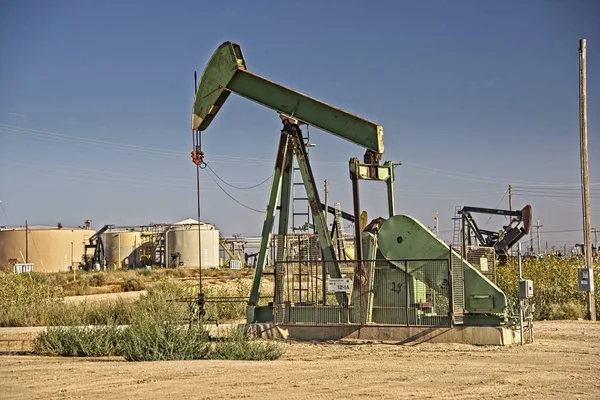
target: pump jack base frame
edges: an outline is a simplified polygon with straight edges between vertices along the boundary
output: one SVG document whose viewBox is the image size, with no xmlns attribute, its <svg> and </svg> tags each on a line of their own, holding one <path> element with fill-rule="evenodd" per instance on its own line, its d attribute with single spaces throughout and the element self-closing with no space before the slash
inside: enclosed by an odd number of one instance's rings
<svg viewBox="0 0 600 400">
<path fill-rule="evenodd" d="M 387 341 L 408 345 L 413 345 L 421 343 L 454 343 L 490 346 L 505 346 L 518 345 L 520 341 L 520 330 L 503 327 L 479 326 L 465 326 L 447 327 L 425 326 L 373 325 L 364 325 L 330 324 L 324 325 L 302 324 L 294 324 L 288 325 L 269 322 L 265 323 L 232 324 L 204 325 L 211 337 L 225 336 L 232 327 L 242 328 L 255 334 L 257 338 L 266 339 L 303 341 L 329 341 L 352 340 Z"/>
</svg>

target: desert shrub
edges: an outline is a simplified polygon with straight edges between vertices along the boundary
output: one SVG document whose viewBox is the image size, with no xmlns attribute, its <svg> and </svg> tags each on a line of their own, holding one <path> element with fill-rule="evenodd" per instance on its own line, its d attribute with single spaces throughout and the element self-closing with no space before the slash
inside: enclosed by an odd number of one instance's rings
<svg viewBox="0 0 600 400">
<path fill-rule="evenodd" d="M 102 273 L 98 273 L 91 276 L 88 281 L 90 286 L 99 287 L 106 286 L 107 282 L 106 274 Z"/>
<path fill-rule="evenodd" d="M 116 325 L 108 325 L 100 327 L 79 327 L 75 326 L 67 327 L 51 327 L 39 335 L 36 339 L 34 346 L 35 351 L 41 354 L 57 356 L 94 357 L 107 356 L 119 355 L 119 344 L 121 340 L 121 333 Z"/>
<path fill-rule="evenodd" d="M 216 342 L 210 355 L 210 359 L 235 360 L 249 360 L 253 361 L 274 360 L 280 358 L 283 354 L 283 347 L 278 343 L 270 341 L 258 340 L 251 331 L 239 327 L 230 329 L 224 340 Z"/>
<path fill-rule="evenodd" d="M 151 312 L 161 318 L 166 318 L 169 314 L 181 321 L 187 321 L 191 315 L 188 303 L 174 300 L 185 298 L 197 298 L 198 288 L 194 281 L 187 284 L 171 279 L 157 280 L 147 288 L 147 295 L 142 295 L 138 300 L 114 300 L 98 302 L 90 301 L 67 302 L 62 298 L 66 294 L 89 294 L 92 288 L 90 284 L 100 284 L 114 278 L 111 273 L 102 273 L 78 276 L 76 281 L 71 280 L 69 274 L 52 274 L 45 276 L 32 277 L 27 274 L 18 275 L 6 272 L 0 276 L 0 326 L 59 326 L 82 325 L 103 325 L 110 324 L 127 325 L 131 323 L 135 314 L 144 311 Z M 205 285 L 204 290 L 209 301 L 206 303 L 207 319 L 216 319 L 220 323 L 244 320 L 246 313 L 246 301 L 250 288 L 250 283 L 239 279 L 232 285 Z M 114 274 L 123 274 L 128 280 L 127 289 L 140 289 L 144 283 L 133 275 L 134 271 L 119 271 Z M 216 297 L 237 297 L 241 301 L 227 302 L 213 302 L 209 300 Z M 67 282 L 63 288 L 54 285 L 58 278 Z M 121 286 L 115 283 L 111 290 L 121 290 Z"/>
<path fill-rule="evenodd" d="M 111 324 L 126 325 L 131 323 L 135 315 L 142 312 L 150 312 L 161 318 L 171 316 L 180 320 L 184 320 L 190 315 L 186 303 L 172 301 L 173 299 L 191 296 L 187 287 L 170 282 L 159 282 L 143 296 L 136 300 L 128 300 L 120 299 L 98 302 L 93 301 L 69 302 L 64 301 L 60 288 L 32 280 L 26 274 L 18 275 L 10 273 L 0 276 L 0 326 L 51 326 L 102 325 Z"/>
<path fill-rule="evenodd" d="M 41 279 L 33 277 L 37 275 L 24 274 L 0 273 L 0 326 L 4 327 L 9 326 L 32 326 L 39 325 L 45 321 L 45 314 L 48 309 L 59 305 L 62 301 L 62 294 L 60 288 L 54 287 L 47 284 Z"/>
<path fill-rule="evenodd" d="M 122 287 L 124 292 L 135 291 L 140 291 L 145 289 L 145 284 L 140 279 L 134 278 L 130 278 L 122 284 Z"/>
<path fill-rule="evenodd" d="M 85 301 L 74 303 L 70 303 L 64 302 L 48 308 L 45 317 L 45 325 L 52 326 L 102 325 L 111 325 L 109 324 L 124 325 L 129 324 L 139 307 L 137 301 L 129 301 L 121 299 L 111 300 L 112 301 L 94 302 Z"/>
<path fill-rule="evenodd" d="M 153 271 L 150 269 L 136 269 L 137 273 L 138 276 L 149 277 L 153 275 Z"/>
<path fill-rule="evenodd" d="M 189 269 L 177 268 L 168 268 L 170 269 L 166 269 L 164 275 L 169 276 L 177 278 L 183 278 L 188 277 L 193 275 L 193 271 Z"/>
<path fill-rule="evenodd" d="M 52 273 L 46 275 L 47 282 L 52 285 L 57 286 L 62 286 L 66 285 L 69 281 L 69 279 L 72 279 L 72 274 L 68 272 L 68 275 L 64 273 Z"/>
<path fill-rule="evenodd" d="M 50 283 L 48 277 L 44 274 L 36 272 L 32 272 L 24 275 L 22 276 L 27 276 L 33 281 L 37 283 L 44 284 Z"/>
<path fill-rule="evenodd" d="M 571 301 L 564 304 L 550 304 L 546 312 L 546 318 L 550 320 L 574 320 L 586 317 L 585 316 L 585 308 L 582 304 Z"/>
<path fill-rule="evenodd" d="M 149 314 L 144 314 L 137 317 L 131 325 L 122 328 L 112 325 L 97 327 L 51 327 L 37 337 L 34 346 L 35 351 L 40 354 L 56 356 L 89 357 L 112 356 L 121 356 L 130 361 L 152 361 L 208 359 L 262 361 L 279 359 L 283 354 L 283 347 L 278 343 L 256 339 L 250 332 L 240 328 L 232 329 L 222 341 L 211 342 L 205 330 L 199 325 L 181 325 L 172 320 L 162 321 Z"/>
<path fill-rule="evenodd" d="M 232 289 L 225 286 L 209 286 L 204 289 L 205 294 L 209 302 L 206 303 L 205 307 L 208 317 L 216 320 L 220 322 L 224 322 L 236 321 L 241 319 L 245 319 L 247 302 L 242 299 L 249 297 L 250 284 L 238 279 Z M 217 298 L 226 298 L 228 297 L 237 297 L 241 301 L 219 302 Z M 215 301 L 210 301 L 211 298 L 215 298 Z"/>
<path fill-rule="evenodd" d="M 126 359 L 130 361 L 190 360 L 208 358 L 211 348 L 207 333 L 198 325 L 187 326 L 180 324 L 173 320 L 161 320 L 150 314 L 138 315 L 134 322 L 123 330 L 119 347 L 119 353 Z"/>
<path fill-rule="evenodd" d="M 130 361 L 188 360 L 197 359 L 271 360 L 279 358 L 283 353 L 282 348 L 275 343 L 258 340 L 248 331 L 234 329 L 221 341 L 211 342 L 205 330 L 199 325 L 184 323 L 189 315 L 189 311 L 185 302 L 172 301 L 175 299 L 196 296 L 197 287 L 188 287 L 169 281 L 164 281 L 149 289 L 148 294 L 133 302 L 122 300 L 112 302 L 90 303 L 57 303 L 45 311 L 44 321 L 60 326 L 50 327 L 36 339 L 35 350 L 41 354 L 69 356 L 121 356 Z M 237 290 L 246 290 L 241 284 Z"/>
</svg>

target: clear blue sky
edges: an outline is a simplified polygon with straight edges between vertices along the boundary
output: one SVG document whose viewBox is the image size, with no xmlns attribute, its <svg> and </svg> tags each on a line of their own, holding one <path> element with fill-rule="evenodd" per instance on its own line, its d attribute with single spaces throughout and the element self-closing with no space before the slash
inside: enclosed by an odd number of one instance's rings
<svg viewBox="0 0 600 400">
<path fill-rule="evenodd" d="M 430 225 L 438 211 L 442 236 L 449 239 L 455 205 L 467 205 L 509 208 L 506 193 L 509 182 L 516 186 L 515 207 L 532 204 L 535 218 L 541 220 L 543 243 L 558 244 L 581 241 L 578 99 L 578 39 L 588 39 L 588 97 L 590 181 L 600 183 L 600 1 L 526 1 L 307 1 L 303 2 L 245 1 L 210 2 L 188 1 L 2 1 L 0 9 L 0 198 L 8 216 L 0 212 L 0 225 L 21 223 L 79 225 L 89 217 L 96 229 L 106 223 L 129 224 L 171 222 L 196 215 L 195 168 L 190 159 L 191 141 L 190 126 L 194 69 L 200 73 L 215 48 L 226 39 L 242 45 L 249 70 L 384 125 L 386 158 L 405 164 L 397 168 L 397 210 Z M 232 185 L 251 186 L 270 176 L 281 123 L 274 112 L 233 95 L 202 139 L 207 161 L 220 177 Z M 315 129 L 310 136 L 317 146 L 310 152 L 319 186 L 328 178 L 331 202 L 341 202 L 345 210 L 352 211 L 347 164 L 349 157 L 362 156 L 365 150 Z M 202 178 L 202 219 L 215 223 L 224 234 L 259 234 L 264 215 L 240 206 L 226 196 L 204 171 Z M 362 183 L 362 202 L 370 217 L 386 216 L 385 184 Z M 225 189 L 241 203 L 264 210 L 269 189 L 267 184 L 251 190 Z M 600 185 L 592 186 L 592 225 L 600 228 Z M 486 228 L 499 229 L 505 220 L 493 218 Z"/>
</svg>

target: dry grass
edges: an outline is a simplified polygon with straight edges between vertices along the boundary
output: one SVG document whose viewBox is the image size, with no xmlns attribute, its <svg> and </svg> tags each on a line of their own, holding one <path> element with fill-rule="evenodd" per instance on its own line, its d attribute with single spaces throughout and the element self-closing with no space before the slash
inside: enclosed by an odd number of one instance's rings
<svg viewBox="0 0 600 400">
<path fill-rule="evenodd" d="M 194 298 L 197 294 L 197 270 L 187 269 L 156 269 L 151 271 L 137 270 L 84 273 L 78 272 L 73 280 L 73 274 L 26 274 L 18 275 L 0 272 L 0 326 L 37 326 L 130 324 L 136 314 L 147 311 L 162 312 L 166 303 L 175 298 Z M 582 317 L 585 304 L 584 293 L 577 291 L 577 270 L 582 262 L 578 259 L 565 260 L 551 257 L 543 260 L 523 260 L 524 277 L 534 281 L 534 300 L 536 307 L 535 319 L 576 319 Z M 208 300 L 215 297 L 235 297 L 248 298 L 252 271 L 208 270 L 203 272 L 203 289 Z M 244 321 L 246 312 L 246 305 L 243 301 L 222 303 L 209 301 L 206 306 L 208 319 L 222 323 Z M 98 302 L 80 301 L 73 303 L 64 301 L 64 295 L 137 291 L 147 289 L 147 294 L 136 300 L 114 300 Z M 497 269 L 497 285 L 506 292 L 513 308 L 518 294 L 518 276 L 516 264 L 510 263 Z M 187 303 L 177 302 L 178 314 L 182 320 L 190 316 Z M 263 282 L 263 295 L 268 295 L 272 290 L 273 281 L 266 278 Z M 600 296 L 596 296 L 597 308 L 600 317 Z"/>
<path fill-rule="evenodd" d="M 43 276 L 26 274 L 20 275 L 0 273 L 0 327 L 35 326 L 107 325 L 111 324 L 126 325 L 131 323 L 137 314 L 148 312 L 166 316 L 166 309 L 181 320 L 189 319 L 189 308 L 185 302 L 173 302 L 174 299 L 193 298 L 197 296 L 198 287 L 195 281 L 182 281 L 170 278 L 155 281 L 150 285 L 144 279 L 132 278 L 123 283 L 125 287 L 130 286 L 134 289 L 142 288 L 138 285 L 147 285 L 147 294 L 135 300 L 115 299 L 116 300 L 66 302 L 62 294 L 61 287 L 50 284 Z M 206 303 L 207 317 L 220 323 L 235 322 L 245 319 L 246 305 L 244 301 L 223 303 L 211 302 Z M 248 297 L 250 286 L 249 280 L 235 279 L 224 285 L 204 285 L 203 290 L 208 300 L 214 297 Z M 95 274 L 90 274 L 90 279 L 94 279 Z"/>
</svg>

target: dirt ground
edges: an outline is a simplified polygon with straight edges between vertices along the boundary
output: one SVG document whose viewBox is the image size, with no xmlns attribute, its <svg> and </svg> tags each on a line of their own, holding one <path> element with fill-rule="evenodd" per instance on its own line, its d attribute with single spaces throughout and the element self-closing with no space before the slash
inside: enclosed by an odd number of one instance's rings
<svg viewBox="0 0 600 400">
<path fill-rule="evenodd" d="M 535 343 L 521 347 L 479 347 L 453 344 L 441 345 L 423 344 L 411 346 L 393 344 L 345 342 L 337 343 L 285 343 L 286 352 L 282 359 L 268 362 L 212 361 L 188 361 L 135 363 L 114 359 L 85 359 L 53 358 L 23 355 L 0 355 L 0 396 L 4 399 L 106 399 L 129 399 L 133 398 L 156 399 L 172 398 L 181 399 L 253 399 L 274 398 L 297 399 L 350 399 L 367 397 L 376 399 L 429 398 L 491 399 L 497 398 L 580 399 L 600 399 L 600 323 L 574 322 L 537 322 Z"/>
</svg>

